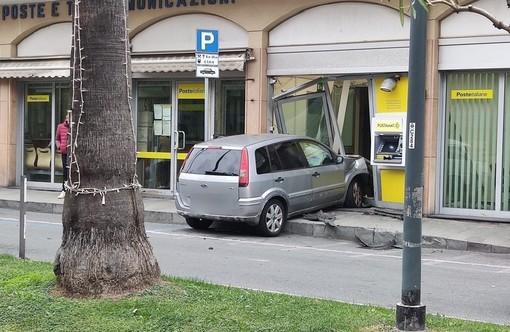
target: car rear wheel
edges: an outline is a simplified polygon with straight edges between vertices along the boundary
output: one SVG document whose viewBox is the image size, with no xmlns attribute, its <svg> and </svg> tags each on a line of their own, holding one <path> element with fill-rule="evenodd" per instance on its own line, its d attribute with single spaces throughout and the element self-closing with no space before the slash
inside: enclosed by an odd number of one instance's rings
<svg viewBox="0 0 510 332">
<path fill-rule="evenodd" d="M 201 229 L 201 230 L 209 228 L 212 225 L 213 221 L 211 220 L 207 220 L 196 218 L 192 218 L 189 217 L 185 218 L 187 224 L 191 227 L 195 229 Z"/>
<path fill-rule="evenodd" d="M 362 182 L 358 179 L 356 178 L 352 180 L 350 184 L 347 192 L 344 206 L 348 208 L 358 208 L 362 207 L 363 201 L 363 194 L 364 196 Z"/>
<path fill-rule="evenodd" d="M 279 235 L 282 230 L 284 224 L 286 220 L 286 214 L 285 209 L 283 205 L 280 201 L 276 199 L 272 199 L 267 203 L 262 211 L 260 219 L 258 226 L 258 230 L 260 235 L 273 237 Z"/>
</svg>

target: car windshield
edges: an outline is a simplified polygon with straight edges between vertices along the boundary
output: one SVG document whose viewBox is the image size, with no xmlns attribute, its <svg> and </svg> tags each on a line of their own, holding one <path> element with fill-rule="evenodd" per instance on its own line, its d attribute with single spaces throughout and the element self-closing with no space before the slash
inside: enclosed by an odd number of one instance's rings
<svg viewBox="0 0 510 332">
<path fill-rule="evenodd" d="M 187 173 L 196 174 L 221 175 L 238 176 L 239 172 L 241 152 L 240 150 L 235 150 L 216 148 L 194 148 L 190 153 L 182 172 Z"/>
</svg>

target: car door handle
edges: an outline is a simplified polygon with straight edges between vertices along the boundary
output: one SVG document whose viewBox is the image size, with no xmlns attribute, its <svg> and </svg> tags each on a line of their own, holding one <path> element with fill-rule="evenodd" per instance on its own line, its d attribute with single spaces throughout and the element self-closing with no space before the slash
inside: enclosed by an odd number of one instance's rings
<svg viewBox="0 0 510 332">
<path fill-rule="evenodd" d="M 280 183 L 284 182 L 284 178 L 280 177 L 279 176 L 276 180 L 275 178 L 275 182 Z"/>
<path fill-rule="evenodd" d="M 316 171 L 316 172 L 311 175 L 314 177 L 319 177 L 320 175 L 320 173 Z"/>
</svg>

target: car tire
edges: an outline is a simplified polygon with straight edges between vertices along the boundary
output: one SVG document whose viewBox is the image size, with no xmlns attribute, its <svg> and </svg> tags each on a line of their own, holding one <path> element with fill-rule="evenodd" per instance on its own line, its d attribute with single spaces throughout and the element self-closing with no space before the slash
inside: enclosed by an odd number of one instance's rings
<svg viewBox="0 0 510 332">
<path fill-rule="evenodd" d="M 355 178 L 351 181 L 351 182 L 348 189 L 345 200 L 344 207 L 351 208 L 361 208 L 363 205 L 363 196 L 364 196 L 362 183 L 359 179 Z"/>
<path fill-rule="evenodd" d="M 269 237 L 273 237 L 278 236 L 281 232 L 284 225 L 286 221 L 286 213 L 285 208 L 282 202 L 277 199 L 271 199 L 264 207 L 261 214 L 258 226 L 258 230 L 260 235 Z"/>
<path fill-rule="evenodd" d="M 186 217 L 188 218 L 185 218 L 187 224 L 194 229 L 197 229 L 202 230 L 207 229 L 212 225 L 213 221 L 204 219 L 194 218 Z"/>
</svg>

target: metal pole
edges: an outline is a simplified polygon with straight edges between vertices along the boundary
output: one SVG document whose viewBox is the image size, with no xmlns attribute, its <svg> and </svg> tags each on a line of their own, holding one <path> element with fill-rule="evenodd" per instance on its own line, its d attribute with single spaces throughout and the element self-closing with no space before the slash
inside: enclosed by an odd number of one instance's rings
<svg viewBox="0 0 510 332">
<path fill-rule="evenodd" d="M 209 96 L 209 78 L 205 77 L 204 80 L 204 89 L 205 87 L 204 96 L 204 117 L 205 127 L 204 125 L 205 133 L 204 132 L 205 136 L 204 135 L 206 141 L 211 139 L 212 138 L 212 134 L 210 124 L 211 126 L 210 121 L 211 121 L 209 111 L 210 113 Z"/>
<path fill-rule="evenodd" d="M 27 181 L 26 176 L 22 175 L 21 177 L 20 186 L 20 217 L 19 240 L 19 257 L 25 260 L 25 243 L 26 235 L 25 231 L 26 219 L 26 187 Z"/>
<path fill-rule="evenodd" d="M 425 80 L 427 29 L 428 12 L 421 4 L 415 1 L 416 17 L 411 17 L 410 37 L 407 127 L 408 132 L 407 139 L 405 173 L 405 191 L 403 235 L 402 283 L 401 302 L 397 304 L 396 311 L 397 329 L 401 331 L 425 331 L 425 324 L 426 308 L 421 303 L 421 250 L 422 228 L 423 178 L 423 163 L 424 155 L 423 151 L 425 99 Z"/>
</svg>

